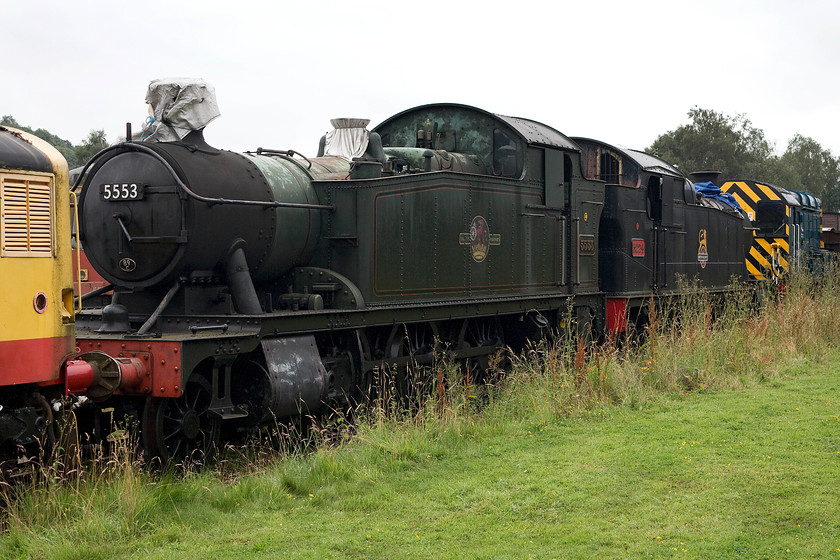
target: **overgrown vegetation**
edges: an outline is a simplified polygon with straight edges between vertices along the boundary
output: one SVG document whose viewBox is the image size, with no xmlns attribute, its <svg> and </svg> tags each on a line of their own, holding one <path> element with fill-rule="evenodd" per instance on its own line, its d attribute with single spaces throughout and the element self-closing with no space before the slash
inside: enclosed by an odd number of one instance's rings
<svg viewBox="0 0 840 560">
<path fill-rule="evenodd" d="M 804 388 L 786 384 L 791 375 L 837 358 L 838 273 L 820 276 L 794 275 L 783 293 L 741 291 L 721 302 L 687 283 L 684 296 L 667 309 L 655 310 L 639 339 L 610 340 L 588 349 L 574 335 L 574 326 L 512 358 L 489 386 L 472 385 L 459 366 L 442 359 L 429 376 L 432 389 L 410 407 L 397 406 L 393 393 L 381 389 L 378 399 L 359 409 L 353 425 L 340 418 L 303 428 L 283 425 L 249 448 L 229 449 L 220 463 L 203 472 L 171 469 L 162 473 L 146 470 L 129 451 L 132 443 L 122 438 L 110 456 L 69 471 L 57 463 L 39 471 L 24 488 L 6 487 L 3 514 L 6 532 L 0 544 L 0 557 L 71 558 L 234 556 L 351 557 L 528 557 L 650 556 L 729 557 L 749 551 L 764 557 L 782 556 L 792 546 L 821 558 L 840 552 L 837 485 L 828 483 L 840 457 L 836 401 L 826 397 L 829 388 L 810 400 L 815 416 L 800 416 L 787 401 L 802 397 Z M 816 541 L 807 550 L 799 539 L 805 534 Z M 758 403 L 754 394 L 769 395 Z"/>
</svg>

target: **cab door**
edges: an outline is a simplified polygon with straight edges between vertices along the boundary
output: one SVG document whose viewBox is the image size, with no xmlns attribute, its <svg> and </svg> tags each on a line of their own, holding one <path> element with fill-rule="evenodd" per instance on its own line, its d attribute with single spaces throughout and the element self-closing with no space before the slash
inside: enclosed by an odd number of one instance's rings
<svg viewBox="0 0 840 560">
<path fill-rule="evenodd" d="M 567 240 L 569 196 L 571 181 L 571 162 L 568 154 L 555 149 L 545 149 L 545 204 L 546 210 L 545 217 L 552 222 L 550 227 L 554 232 L 555 253 L 554 258 L 554 270 L 555 282 L 557 286 L 567 286 L 569 282 Z"/>
<path fill-rule="evenodd" d="M 605 186 L 603 182 L 584 180 L 574 181 L 570 193 L 569 203 L 570 209 L 570 221 L 569 225 L 571 244 L 570 248 L 571 266 L 571 280 L 574 293 L 598 290 L 598 233 L 601 215 L 604 206 Z"/>
</svg>

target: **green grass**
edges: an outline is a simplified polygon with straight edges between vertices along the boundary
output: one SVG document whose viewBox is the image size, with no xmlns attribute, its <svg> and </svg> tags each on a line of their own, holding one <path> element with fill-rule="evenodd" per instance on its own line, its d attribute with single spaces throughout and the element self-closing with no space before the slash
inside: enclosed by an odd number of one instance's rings
<svg viewBox="0 0 840 560">
<path fill-rule="evenodd" d="M 535 423 L 523 418 L 492 426 L 477 423 L 463 432 L 420 433 L 412 427 L 390 433 L 379 427 L 343 448 L 321 450 L 233 480 L 197 473 L 182 480 L 146 481 L 134 507 L 124 507 L 125 496 L 100 491 L 90 512 L 83 509 L 54 520 L 53 526 L 17 527 L 6 535 L 0 549 L 8 558 L 197 558 L 201 557 L 378 558 L 582 558 L 602 557 L 767 558 L 840 558 L 840 423 L 836 376 L 840 355 L 835 353 L 819 367 L 803 366 L 786 377 L 745 390 L 662 399 L 640 409 L 600 408 L 579 417 Z"/>
<path fill-rule="evenodd" d="M 837 298 L 832 285 L 792 284 L 784 301 L 757 314 L 744 305 L 713 322 L 707 321 L 704 295 L 681 310 L 681 330 L 663 319 L 640 349 L 608 345 L 593 353 L 576 353 L 576 348 L 539 346 L 515 365 L 491 395 L 478 397 L 461 386 L 456 368 L 440 365 L 448 383 L 442 401 L 434 395 L 416 415 L 386 413 L 375 407 L 352 433 L 322 430 L 317 450 L 265 457 L 249 468 L 232 453 L 227 462 L 206 473 L 151 474 L 120 457 L 95 470 L 30 489 L 7 508 L 8 529 L 0 542 L 0 557 L 7 558 L 501 558 L 840 558 L 840 401 L 838 397 Z"/>
</svg>

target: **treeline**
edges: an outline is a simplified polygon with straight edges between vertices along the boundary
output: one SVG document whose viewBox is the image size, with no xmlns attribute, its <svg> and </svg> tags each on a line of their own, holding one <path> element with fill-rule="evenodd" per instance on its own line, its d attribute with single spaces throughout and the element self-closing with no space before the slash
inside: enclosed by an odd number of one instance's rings
<svg viewBox="0 0 840 560">
<path fill-rule="evenodd" d="M 815 139 L 796 134 L 788 143 L 783 155 L 776 155 L 775 146 L 766 139 L 764 131 L 756 127 L 743 115 L 729 116 L 711 110 L 695 107 L 688 112 L 690 123 L 660 135 L 647 151 L 675 165 L 686 174 L 700 170 L 720 170 L 724 179 L 749 179 L 767 182 L 795 191 L 807 191 L 821 199 L 824 211 L 840 211 L 840 159 L 824 148 Z M 94 154 L 108 145 L 104 130 L 93 130 L 77 146 L 42 129 L 35 130 L 19 124 L 10 114 L 0 119 L 0 125 L 7 125 L 30 132 L 55 146 L 66 158 L 71 169 L 84 165 Z"/>
<path fill-rule="evenodd" d="M 67 160 L 69 168 L 73 169 L 84 165 L 99 151 L 108 146 L 108 144 L 104 130 L 91 130 L 87 137 L 77 145 L 73 145 L 70 141 L 61 138 L 42 128 L 34 130 L 29 127 L 19 124 L 12 115 L 4 115 L 0 121 L 0 125 L 13 127 L 30 133 L 54 146 Z"/>
<path fill-rule="evenodd" d="M 691 122 L 659 136 L 647 151 L 675 165 L 686 174 L 700 170 L 714 170 L 722 172 L 722 179 L 749 179 L 767 182 L 790 190 L 807 191 L 822 200 L 822 208 L 827 211 L 840 211 L 840 157 L 836 157 L 812 138 L 796 134 L 788 143 L 785 152 L 780 156 L 775 154 L 774 145 L 765 138 L 764 131 L 755 127 L 744 115 L 728 116 L 711 110 L 694 107 L 688 113 Z"/>
</svg>

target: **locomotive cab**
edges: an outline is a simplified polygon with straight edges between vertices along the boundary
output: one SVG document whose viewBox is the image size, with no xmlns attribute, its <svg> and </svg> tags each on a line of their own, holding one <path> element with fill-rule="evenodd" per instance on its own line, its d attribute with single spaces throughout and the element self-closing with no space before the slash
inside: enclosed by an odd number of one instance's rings
<svg viewBox="0 0 840 560">
<path fill-rule="evenodd" d="M 402 166 L 406 170 L 352 195 L 359 207 L 374 207 L 374 263 L 398 260 L 400 268 L 374 267 L 373 282 L 359 281 L 360 286 L 372 286 L 368 301 L 437 300 L 445 297 L 466 298 L 523 292 L 533 294 L 557 289 L 582 293 L 597 290 L 597 222 L 603 199 L 602 185 L 580 178 L 578 147 L 561 133 L 541 123 L 521 118 L 498 115 L 460 104 L 434 104 L 413 108 L 391 117 L 374 129 L 382 138 L 385 153 L 398 169 Z M 348 270 L 357 262 L 369 262 L 369 257 L 356 258 L 349 253 Z M 329 259 L 343 259 L 345 254 L 328 247 Z M 323 196 L 331 198 L 340 186 L 332 184 Z M 363 277 L 366 271 L 361 270 L 350 278 Z"/>
<path fill-rule="evenodd" d="M 754 225 L 758 230 L 758 235 L 767 236 L 771 236 L 782 231 L 787 223 L 787 217 L 786 215 L 787 207 L 785 203 L 781 201 L 760 201 L 756 204 Z"/>
</svg>

